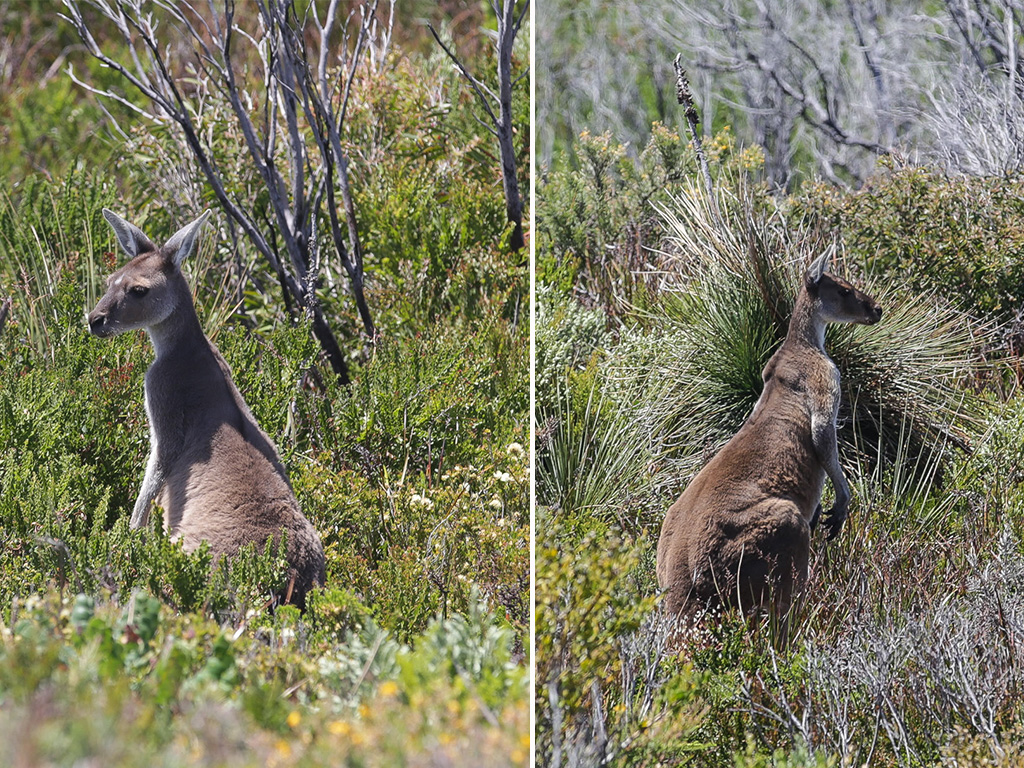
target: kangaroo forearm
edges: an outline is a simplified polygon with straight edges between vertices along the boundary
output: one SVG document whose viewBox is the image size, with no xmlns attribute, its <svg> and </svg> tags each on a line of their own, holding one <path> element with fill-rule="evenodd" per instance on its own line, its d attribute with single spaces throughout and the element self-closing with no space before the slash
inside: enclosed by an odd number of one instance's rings
<svg viewBox="0 0 1024 768">
<path fill-rule="evenodd" d="M 131 529 L 136 529 L 148 526 L 150 512 L 156 493 L 143 488 L 138 497 L 134 506 L 130 524 Z"/>
<path fill-rule="evenodd" d="M 819 459 L 827 475 L 833 486 L 835 497 L 834 510 L 845 510 L 851 499 L 851 491 L 839 461 L 835 436 L 834 433 L 824 437 L 818 446 Z"/>
<path fill-rule="evenodd" d="M 849 485 L 841 468 L 837 461 L 834 470 L 828 473 L 835 492 L 835 506 L 841 508 L 846 508 L 851 500 L 851 491 Z"/>
<path fill-rule="evenodd" d="M 130 529 L 138 529 L 147 526 L 149 521 L 149 512 L 153 498 L 153 494 L 140 493 L 135 503 L 130 523 Z"/>
<path fill-rule="evenodd" d="M 149 521 L 149 516 L 152 505 L 163 483 L 163 473 L 153 454 L 150 459 L 140 491 L 134 506 L 130 526 L 134 529 L 146 526 Z"/>
<path fill-rule="evenodd" d="M 837 495 L 844 491 L 848 494 L 849 489 L 839 462 L 837 439 L 834 426 L 830 421 L 823 418 L 812 420 L 812 442 L 819 462 L 835 488 Z"/>
</svg>

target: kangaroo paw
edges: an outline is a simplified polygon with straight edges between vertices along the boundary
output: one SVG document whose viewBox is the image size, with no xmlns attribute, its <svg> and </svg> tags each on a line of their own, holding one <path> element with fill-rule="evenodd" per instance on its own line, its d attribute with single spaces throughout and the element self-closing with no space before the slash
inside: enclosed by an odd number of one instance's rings
<svg viewBox="0 0 1024 768">
<path fill-rule="evenodd" d="M 847 517 L 847 510 L 834 507 L 824 514 L 824 522 L 825 526 L 828 530 L 828 534 L 825 540 L 832 540 L 836 538 L 840 532 L 844 524 Z"/>
</svg>

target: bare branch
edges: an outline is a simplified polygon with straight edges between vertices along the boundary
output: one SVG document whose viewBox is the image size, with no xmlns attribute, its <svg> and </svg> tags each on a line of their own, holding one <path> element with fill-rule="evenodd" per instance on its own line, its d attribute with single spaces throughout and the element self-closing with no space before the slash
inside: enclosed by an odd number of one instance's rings
<svg viewBox="0 0 1024 768">
<path fill-rule="evenodd" d="M 117 102 L 155 123 L 160 122 L 160 118 L 153 114 L 139 107 L 129 100 L 122 96 L 111 91 L 98 88 L 91 85 L 79 79 L 75 73 L 72 65 L 69 64 L 66 72 L 73 83 L 94 94 Z"/>
<path fill-rule="evenodd" d="M 528 76 L 531 70 L 531 67 L 526 67 L 522 73 L 521 73 L 513 79 L 512 84 L 513 87 Z"/>
<path fill-rule="evenodd" d="M 526 0 L 521 11 L 516 19 L 510 35 L 514 38 L 518 35 L 526 14 L 530 6 L 530 0 Z"/>
<path fill-rule="evenodd" d="M 500 101 L 498 96 L 469 72 L 462 63 L 440 38 L 433 26 L 428 24 L 428 28 L 437 42 L 467 80 L 475 91 L 481 104 L 493 122 L 498 122 L 488 99 L 495 101 Z"/>
<path fill-rule="evenodd" d="M 493 0 L 492 9 L 497 17 L 498 27 L 496 40 L 498 85 L 499 93 L 495 94 L 491 89 L 470 73 L 460 60 L 444 43 L 432 25 L 427 25 L 435 40 L 470 84 L 490 120 L 490 125 L 477 117 L 478 122 L 496 137 L 499 147 L 507 221 L 515 225 L 510 245 L 514 251 L 526 247 L 522 224 L 522 203 L 516 171 L 516 160 L 513 141 L 512 110 L 512 88 L 527 72 L 513 78 L 512 70 L 512 57 L 514 42 L 530 3 L 526 0 L 517 17 L 515 11 L 518 0 Z M 498 104 L 498 114 L 493 110 L 492 101 Z"/>
<path fill-rule="evenodd" d="M 141 0 L 63 0 L 66 16 L 90 54 L 139 90 L 150 107 L 142 106 L 134 98 L 76 80 L 85 89 L 129 107 L 146 120 L 172 125 L 232 223 L 244 232 L 281 283 L 286 307 L 301 307 L 311 319 L 313 331 L 338 375 L 347 382 L 347 365 L 315 295 L 323 265 L 322 218 L 327 215 L 334 250 L 346 270 L 368 337 L 373 338 L 376 332 L 363 292 L 363 264 L 341 136 L 355 73 L 377 27 L 374 18 L 380 0 L 368 0 L 363 6 L 362 25 L 338 105 L 334 101 L 337 90 L 327 87 L 332 50 L 329 39 L 337 23 L 337 0 L 331 0 L 323 23 L 312 8 L 305 19 L 295 19 L 295 6 L 287 0 L 256 0 L 260 33 L 253 35 L 235 23 L 235 0 L 226 0 L 222 8 L 210 0 L 201 12 L 192 0 L 154 0 L 153 5 L 191 47 L 197 80 L 176 77 L 169 48 L 161 48 L 154 18 L 143 13 Z M 227 105 L 246 152 L 268 194 L 270 221 L 262 211 L 250 211 L 229 191 L 213 150 L 202 99 L 202 94 L 218 94 Z M 129 66 L 105 56 L 80 12 L 86 3 L 112 22 L 129 49 Z M 263 69 L 255 98 L 236 62 L 247 58 L 236 46 L 254 50 Z M 313 23 L 322 35 L 315 63 L 309 61 L 302 24 Z M 348 224 L 347 243 L 333 201 L 335 190 L 340 191 Z M 311 136 L 318 149 L 312 156 L 305 145 Z M 346 37 L 339 53 L 344 60 Z"/>
</svg>

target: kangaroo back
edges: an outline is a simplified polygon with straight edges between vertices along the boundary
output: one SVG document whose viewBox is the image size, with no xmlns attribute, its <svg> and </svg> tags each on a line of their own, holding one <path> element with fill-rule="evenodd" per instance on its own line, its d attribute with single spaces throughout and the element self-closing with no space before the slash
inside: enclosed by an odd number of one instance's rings
<svg viewBox="0 0 1024 768">
<path fill-rule="evenodd" d="M 764 389 L 749 418 L 719 453 L 700 471 L 666 515 L 658 543 L 657 574 L 668 614 L 690 617 L 702 606 L 733 605 L 747 611 L 768 607 L 782 622 L 784 639 L 793 596 L 806 583 L 811 533 L 820 516 L 820 500 L 826 476 L 832 481 L 837 502 L 824 517 L 832 538 L 839 533 L 846 516 L 851 493 L 838 461 L 836 421 L 840 399 L 839 371 L 824 349 L 825 324 L 832 322 L 871 324 L 880 321 L 882 310 L 873 299 L 843 280 L 826 273 L 830 252 L 817 259 L 804 275 L 786 337 L 763 371 Z"/>
</svg>

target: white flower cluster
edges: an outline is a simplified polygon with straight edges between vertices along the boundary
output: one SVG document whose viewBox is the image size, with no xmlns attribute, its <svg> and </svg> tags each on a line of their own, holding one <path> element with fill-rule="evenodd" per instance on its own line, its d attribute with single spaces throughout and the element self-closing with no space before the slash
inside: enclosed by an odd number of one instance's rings
<svg viewBox="0 0 1024 768">
<path fill-rule="evenodd" d="M 430 509 L 434 507 L 434 503 L 431 499 L 424 495 L 417 494 L 413 494 L 410 500 L 410 505 L 416 507 L 422 507 L 426 509 Z"/>
</svg>

